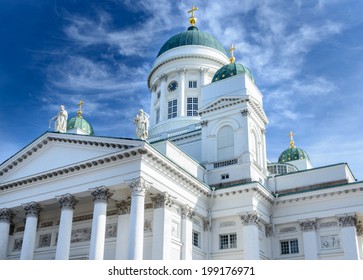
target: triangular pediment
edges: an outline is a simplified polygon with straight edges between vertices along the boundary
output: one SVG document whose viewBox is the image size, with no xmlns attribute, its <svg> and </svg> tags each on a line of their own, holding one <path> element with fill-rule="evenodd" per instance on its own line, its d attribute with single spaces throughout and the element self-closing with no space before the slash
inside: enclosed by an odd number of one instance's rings
<svg viewBox="0 0 363 280">
<path fill-rule="evenodd" d="M 137 140 L 114 138 L 101 137 L 77 135 L 54 133 L 48 132 L 40 137 L 0 165 L 0 183 L 11 181 L 32 175 L 60 168 L 109 154 L 119 151 L 142 145 L 143 142 Z"/>
<path fill-rule="evenodd" d="M 201 108 L 200 108 L 199 112 L 204 113 L 227 107 L 232 106 L 238 103 L 245 102 L 249 101 L 249 99 L 246 95 L 246 97 L 235 97 L 229 96 L 231 97 L 221 97 L 218 99 L 208 104 Z"/>
</svg>

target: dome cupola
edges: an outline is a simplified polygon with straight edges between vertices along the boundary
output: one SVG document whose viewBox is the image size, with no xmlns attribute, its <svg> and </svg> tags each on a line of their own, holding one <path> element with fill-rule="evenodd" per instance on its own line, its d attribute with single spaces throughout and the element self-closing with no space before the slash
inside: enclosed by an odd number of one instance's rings
<svg viewBox="0 0 363 280">
<path fill-rule="evenodd" d="M 94 131 L 92 126 L 87 120 L 83 118 L 82 113 L 82 105 L 85 103 L 81 100 L 79 104 L 78 103 L 79 108 L 77 112 L 77 116 L 72 118 L 67 121 L 67 133 L 72 133 L 86 135 L 94 135 Z"/>
<path fill-rule="evenodd" d="M 278 161 L 278 163 L 284 163 L 299 160 L 309 160 L 310 162 L 310 159 L 307 153 L 303 150 L 302 149 L 295 146 L 295 142 L 293 141 L 293 137 L 294 135 L 291 130 L 289 135 L 290 137 L 290 147 L 283 151 L 280 155 Z"/>
</svg>

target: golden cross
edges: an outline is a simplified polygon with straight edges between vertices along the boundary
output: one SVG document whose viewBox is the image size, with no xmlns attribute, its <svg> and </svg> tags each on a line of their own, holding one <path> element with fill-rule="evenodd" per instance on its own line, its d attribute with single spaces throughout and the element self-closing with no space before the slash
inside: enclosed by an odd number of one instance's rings
<svg viewBox="0 0 363 280">
<path fill-rule="evenodd" d="M 289 134 L 290 138 L 290 147 L 294 147 L 294 143 L 293 136 L 295 136 L 295 135 L 291 130 Z"/>
<path fill-rule="evenodd" d="M 233 51 L 237 49 L 235 47 L 232 43 L 231 46 L 229 50 L 227 51 L 231 53 L 231 57 L 230 60 L 232 64 L 235 60 Z"/>
<path fill-rule="evenodd" d="M 77 113 L 79 117 L 80 116 L 82 115 L 82 107 L 84 103 L 81 99 L 78 105 L 79 108 Z"/>
<path fill-rule="evenodd" d="M 198 10 L 198 7 L 194 7 L 194 5 L 193 5 L 191 10 L 189 11 L 188 12 L 188 13 L 192 13 L 191 17 L 194 17 L 194 11 Z"/>
</svg>

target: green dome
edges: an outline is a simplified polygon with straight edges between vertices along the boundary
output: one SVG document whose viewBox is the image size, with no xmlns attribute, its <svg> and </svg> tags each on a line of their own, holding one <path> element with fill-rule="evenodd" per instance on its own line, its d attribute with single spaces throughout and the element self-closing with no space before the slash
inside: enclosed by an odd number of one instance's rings
<svg viewBox="0 0 363 280">
<path fill-rule="evenodd" d="M 89 122 L 85 120 L 82 116 L 76 116 L 78 117 L 74 117 L 68 120 L 67 125 L 67 131 L 74 129 L 80 129 L 86 133 L 88 135 L 94 135 L 94 131 L 93 128 Z"/>
<path fill-rule="evenodd" d="M 161 48 L 157 56 L 158 57 L 165 52 L 171 49 L 182 46 L 191 45 L 200 45 L 210 47 L 215 49 L 221 52 L 227 56 L 226 51 L 222 45 L 219 41 L 209 34 L 198 30 L 198 28 L 194 26 L 190 26 L 187 31 L 178 34 L 174 36 L 167 40 Z"/>
<path fill-rule="evenodd" d="M 296 160 L 306 159 L 310 160 L 308 154 L 303 150 L 297 147 L 293 146 L 294 147 L 290 147 L 282 152 L 280 156 L 279 155 L 278 163 L 283 163 Z"/>
<path fill-rule="evenodd" d="M 250 77 L 253 82 L 254 82 L 254 79 L 252 74 L 250 70 L 246 67 L 241 64 L 235 63 L 234 62 L 226 65 L 219 69 L 215 74 L 212 80 L 212 83 L 217 81 L 222 80 L 229 77 L 240 74 L 245 73 Z"/>
</svg>

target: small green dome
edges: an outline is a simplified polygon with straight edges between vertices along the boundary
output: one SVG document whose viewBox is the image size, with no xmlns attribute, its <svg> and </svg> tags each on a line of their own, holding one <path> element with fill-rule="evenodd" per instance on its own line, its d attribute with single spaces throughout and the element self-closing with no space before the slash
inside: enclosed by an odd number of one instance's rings
<svg viewBox="0 0 363 280">
<path fill-rule="evenodd" d="M 234 63 L 230 63 L 220 68 L 215 74 L 212 80 L 212 83 L 217 81 L 222 80 L 229 77 L 240 74 L 245 73 L 250 77 L 253 82 L 254 82 L 254 79 L 252 74 L 250 70 L 246 67 L 241 64 L 232 62 Z"/>
<path fill-rule="evenodd" d="M 161 48 L 157 56 L 158 57 L 165 52 L 171 49 L 182 46 L 191 45 L 200 45 L 210 47 L 215 49 L 221 52 L 227 56 L 226 51 L 222 45 L 219 41 L 209 34 L 198 30 L 198 28 L 194 26 L 190 26 L 187 31 L 178 34 L 174 36 L 167 40 Z"/>
<path fill-rule="evenodd" d="M 278 163 L 283 163 L 296 160 L 306 159 L 310 160 L 308 154 L 303 150 L 297 147 L 293 146 L 294 147 L 290 147 L 282 152 L 280 156 L 279 155 Z"/>
<path fill-rule="evenodd" d="M 74 129 L 80 129 L 86 133 L 84 134 L 90 135 L 94 135 L 94 131 L 93 128 L 89 122 L 85 120 L 82 116 L 77 116 L 68 120 L 67 125 L 67 131 Z"/>
</svg>

